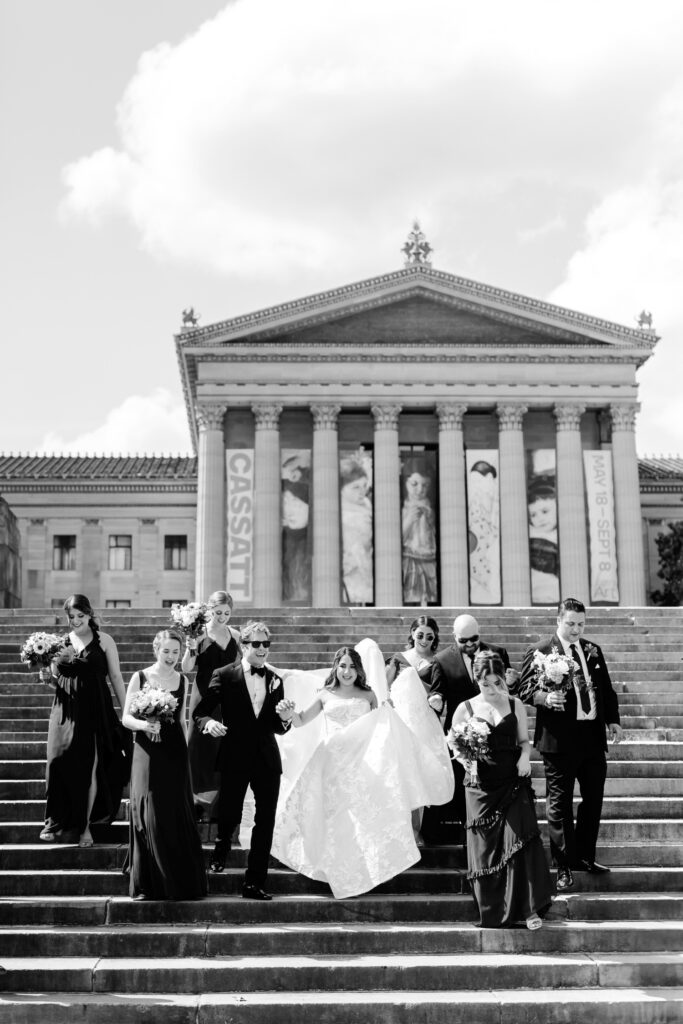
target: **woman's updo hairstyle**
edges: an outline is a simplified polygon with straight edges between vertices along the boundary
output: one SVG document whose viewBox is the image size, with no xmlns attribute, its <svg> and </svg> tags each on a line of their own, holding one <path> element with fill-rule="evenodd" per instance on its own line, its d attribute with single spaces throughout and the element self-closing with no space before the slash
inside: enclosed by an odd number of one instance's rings
<svg viewBox="0 0 683 1024">
<path fill-rule="evenodd" d="M 473 672 L 475 681 L 479 682 L 479 680 L 488 675 L 493 674 L 499 677 L 502 686 L 505 686 L 505 667 L 500 655 L 491 650 L 479 650 L 475 656 L 473 664 Z"/>
<path fill-rule="evenodd" d="M 171 627 L 158 631 L 153 640 L 152 645 L 155 655 L 157 654 L 164 641 L 173 640 L 178 642 L 181 652 L 185 641 L 182 633 L 174 627 Z"/>
<path fill-rule="evenodd" d="M 65 600 L 63 607 L 68 619 L 69 612 L 73 611 L 77 611 L 84 615 L 88 616 L 88 623 L 89 627 L 99 643 L 100 622 L 99 618 L 94 611 L 88 598 L 82 594 L 73 594 Z"/>
<path fill-rule="evenodd" d="M 227 604 L 232 612 L 234 605 L 233 597 L 226 591 L 220 590 L 212 593 L 207 600 L 207 605 L 210 607 L 214 607 L 223 604 Z"/>
<path fill-rule="evenodd" d="M 439 628 L 437 622 L 432 616 L 420 615 L 412 621 L 409 629 L 408 648 L 412 648 L 415 646 L 414 642 L 413 633 L 418 627 L 429 628 L 434 634 L 434 639 L 431 645 L 431 651 L 435 652 L 439 645 Z"/>
</svg>

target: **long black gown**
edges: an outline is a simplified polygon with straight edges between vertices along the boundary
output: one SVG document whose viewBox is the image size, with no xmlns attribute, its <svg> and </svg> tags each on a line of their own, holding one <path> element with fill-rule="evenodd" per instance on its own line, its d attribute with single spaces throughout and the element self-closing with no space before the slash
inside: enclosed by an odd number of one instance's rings
<svg viewBox="0 0 683 1024">
<path fill-rule="evenodd" d="M 207 894 L 207 883 L 203 852 L 194 814 L 186 741 L 180 718 L 184 713 L 185 679 L 181 674 L 179 686 L 172 694 L 179 701 L 172 722 L 162 722 L 159 741 L 155 742 L 143 731 L 135 732 L 130 793 L 129 851 L 127 866 L 130 876 L 129 890 L 131 897 L 143 895 L 150 899 L 197 899 Z M 144 672 L 140 672 L 140 686 L 145 682 Z"/>
<path fill-rule="evenodd" d="M 239 651 L 235 639 L 231 637 L 226 649 L 207 635 L 200 640 L 197 651 L 196 676 L 190 699 L 188 735 L 188 747 L 192 786 L 195 802 L 204 806 L 212 814 L 220 784 L 220 776 L 216 769 L 216 763 L 221 739 L 203 734 L 196 728 L 193 718 L 193 711 L 200 699 L 206 694 L 211 677 L 215 670 L 232 664 L 238 659 Z M 207 794 L 215 795 L 207 798 Z"/>
<path fill-rule="evenodd" d="M 530 780 L 517 775 L 516 765 L 520 752 L 517 736 L 518 724 L 513 702 L 510 700 L 510 712 L 494 727 L 490 723 L 489 754 L 478 762 L 478 777 L 475 784 L 468 773 L 465 778 L 467 821 L 468 876 L 480 917 L 479 923 L 485 927 L 503 927 L 524 921 L 534 913 L 543 916 L 551 904 L 553 887 L 539 831 L 534 805 L 534 795 Z M 471 705 L 468 700 L 465 707 L 473 714 Z"/>
<path fill-rule="evenodd" d="M 110 823 L 119 811 L 122 793 L 130 774 L 132 744 L 128 733 L 121 725 L 114 709 L 107 678 L 108 667 L 105 653 L 95 634 L 90 642 L 71 663 L 60 663 L 48 728 L 46 784 L 46 815 L 43 833 L 77 837 L 92 823 Z M 97 752 L 97 759 L 95 800 L 88 820 L 88 800 L 94 760 Z"/>
</svg>

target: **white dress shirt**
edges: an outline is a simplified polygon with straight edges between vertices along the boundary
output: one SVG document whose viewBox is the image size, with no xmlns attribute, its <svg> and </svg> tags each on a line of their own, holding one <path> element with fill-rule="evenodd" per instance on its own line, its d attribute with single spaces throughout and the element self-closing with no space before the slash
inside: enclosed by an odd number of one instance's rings
<svg viewBox="0 0 683 1024">
<path fill-rule="evenodd" d="M 247 687 L 256 718 L 259 715 L 266 697 L 266 685 L 265 678 L 258 674 L 253 674 L 251 664 L 243 657 L 241 663 Z"/>
<path fill-rule="evenodd" d="M 560 641 L 563 647 L 564 653 L 569 659 L 574 660 L 578 659 L 581 665 L 587 684 L 589 684 L 588 693 L 590 704 L 590 712 L 585 712 L 582 707 L 580 690 L 576 681 L 574 681 L 574 688 L 577 700 L 577 721 L 596 720 L 596 706 L 595 695 L 591 685 L 591 678 L 584 655 L 583 648 L 578 640 L 575 645 L 576 651 L 576 657 L 571 649 L 571 644 L 560 637 Z"/>
</svg>

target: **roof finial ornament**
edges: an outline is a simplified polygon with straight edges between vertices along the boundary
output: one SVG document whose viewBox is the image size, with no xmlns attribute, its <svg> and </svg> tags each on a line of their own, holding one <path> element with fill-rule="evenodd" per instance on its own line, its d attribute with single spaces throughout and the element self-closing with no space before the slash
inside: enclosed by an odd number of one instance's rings
<svg viewBox="0 0 683 1024">
<path fill-rule="evenodd" d="M 643 309 L 636 319 L 638 325 L 641 330 L 646 330 L 650 331 L 654 330 L 653 323 L 653 314 L 649 311 Z"/>
<path fill-rule="evenodd" d="M 182 311 L 182 328 L 189 328 L 198 325 L 200 314 L 195 312 L 194 308 L 192 306 Z"/>
<path fill-rule="evenodd" d="M 405 267 L 417 265 L 431 267 L 431 261 L 429 257 L 433 250 L 420 228 L 418 220 L 416 220 L 406 242 L 401 250 L 406 256 L 405 263 Z"/>
</svg>

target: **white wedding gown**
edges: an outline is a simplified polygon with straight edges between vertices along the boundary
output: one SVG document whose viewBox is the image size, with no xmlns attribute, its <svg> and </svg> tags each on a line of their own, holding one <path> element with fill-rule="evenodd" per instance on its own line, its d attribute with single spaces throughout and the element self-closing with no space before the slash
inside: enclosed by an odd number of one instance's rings
<svg viewBox="0 0 683 1024">
<path fill-rule="evenodd" d="M 278 738 L 283 756 L 283 778 L 272 849 L 273 855 L 284 864 L 309 877 L 328 882 L 336 899 L 361 894 L 399 874 L 420 859 L 411 824 L 411 809 L 425 805 L 446 803 L 453 794 L 453 774 L 443 732 L 427 700 L 421 681 L 413 669 L 407 668 L 396 678 L 390 694 L 395 707 L 384 704 L 373 712 L 364 698 L 341 699 L 332 690 L 319 717 L 307 725 Z M 288 697 L 295 699 L 300 710 L 312 701 L 328 672 L 288 674 L 284 686 Z M 383 657 L 374 641 L 366 640 L 358 645 L 368 678 L 380 702 L 387 698 Z"/>
</svg>

